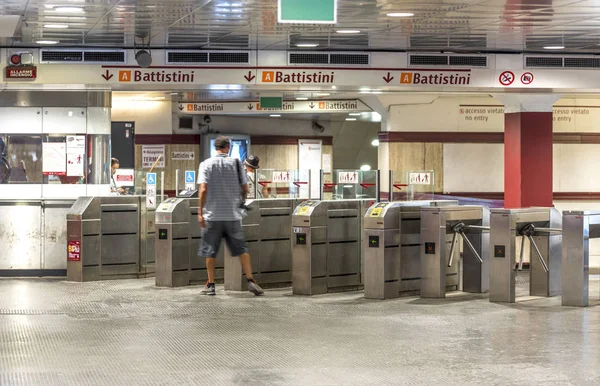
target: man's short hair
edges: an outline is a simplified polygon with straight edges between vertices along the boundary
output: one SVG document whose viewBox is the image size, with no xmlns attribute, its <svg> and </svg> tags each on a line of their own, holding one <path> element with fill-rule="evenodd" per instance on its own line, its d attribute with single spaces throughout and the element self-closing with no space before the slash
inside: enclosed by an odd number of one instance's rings
<svg viewBox="0 0 600 386">
<path fill-rule="evenodd" d="M 224 136 L 219 136 L 221 137 L 216 138 L 214 145 L 214 146 L 216 150 L 220 150 L 228 148 L 231 146 L 231 142 L 229 138 Z"/>
<path fill-rule="evenodd" d="M 113 157 L 112 159 L 111 157 L 111 166 L 115 166 L 113 165 L 118 164 L 120 163 L 118 159 Z"/>
</svg>

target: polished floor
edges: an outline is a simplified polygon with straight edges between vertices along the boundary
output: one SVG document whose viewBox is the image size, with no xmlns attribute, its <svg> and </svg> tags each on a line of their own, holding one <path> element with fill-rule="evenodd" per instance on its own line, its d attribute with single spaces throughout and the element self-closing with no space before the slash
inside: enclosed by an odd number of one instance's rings
<svg viewBox="0 0 600 386">
<path fill-rule="evenodd" d="M 546 299 L 523 297 L 514 305 L 492 304 L 484 296 L 455 293 L 442 300 L 423 300 L 413 297 L 389 301 L 366 301 L 360 291 L 311 297 L 293 297 L 289 289 L 268 291 L 266 296 L 257 298 L 248 293 L 225 293 L 220 286 L 215 298 L 200 297 L 198 287 L 175 289 L 157 289 L 152 279 L 101 282 L 80 284 L 48 279 L 0 279 L 0 385 L 366 385 L 600 385 L 600 306 L 584 309 L 560 307 L 560 298 Z M 600 291 L 596 279 L 591 288 L 597 300 Z M 520 294 L 525 294 L 525 278 L 520 278 Z"/>
</svg>

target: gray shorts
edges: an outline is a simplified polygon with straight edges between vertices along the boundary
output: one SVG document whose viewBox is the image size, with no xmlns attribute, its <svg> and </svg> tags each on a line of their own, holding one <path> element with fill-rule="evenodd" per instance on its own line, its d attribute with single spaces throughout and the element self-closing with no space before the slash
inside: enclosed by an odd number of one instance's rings
<svg viewBox="0 0 600 386">
<path fill-rule="evenodd" d="M 206 221 L 206 227 L 202 232 L 202 237 L 198 254 L 201 257 L 206 257 L 215 258 L 219 251 L 222 239 L 225 238 L 227 246 L 232 256 L 239 256 L 248 252 L 248 249 L 242 228 L 241 221 Z"/>
</svg>

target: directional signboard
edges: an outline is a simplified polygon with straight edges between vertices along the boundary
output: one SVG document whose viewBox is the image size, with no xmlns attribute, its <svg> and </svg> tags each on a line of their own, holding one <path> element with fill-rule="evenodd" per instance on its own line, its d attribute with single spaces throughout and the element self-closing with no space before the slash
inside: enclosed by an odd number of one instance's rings
<svg viewBox="0 0 600 386">
<path fill-rule="evenodd" d="M 305 101 L 287 101 L 283 102 L 281 108 L 264 108 L 258 101 L 244 102 L 225 102 L 193 103 L 180 103 L 176 104 L 176 112 L 183 114 L 193 114 L 204 115 L 208 113 L 213 114 L 242 114 L 287 113 L 308 113 L 315 112 L 322 113 L 371 112 L 370 108 L 358 99 L 351 99 L 349 100 L 327 100 Z"/>
<path fill-rule="evenodd" d="M 156 195 L 157 181 L 157 177 L 156 173 L 146 173 L 146 205 L 148 209 L 156 209 Z"/>
</svg>

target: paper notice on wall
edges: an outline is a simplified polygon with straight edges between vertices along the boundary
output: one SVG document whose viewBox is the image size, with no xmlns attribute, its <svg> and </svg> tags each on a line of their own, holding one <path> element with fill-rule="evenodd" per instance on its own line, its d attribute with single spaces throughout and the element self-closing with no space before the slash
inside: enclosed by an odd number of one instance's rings
<svg viewBox="0 0 600 386">
<path fill-rule="evenodd" d="M 76 153 L 67 153 L 67 168 L 66 170 L 67 176 L 76 177 L 80 177 L 84 176 L 84 155 Z"/>
<path fill-rule="evenodd" d="M 320 192 L 321 188 L 320 183 L 320 175 L 322 155 L 322 140 L 307 140 L 299 139 L 299 170 L 304 171 L 311 170 L 310 183 L 310 197 L 309 195 L 308 186 L 304 185 L 300 185 L 300 197 L 306 198 L 305 197 L 317 199 L 320 197 Z"/>
<path fill-rule="evenodd" d="M 150 169 L 156 163 L 155 168 L 165 168 L 165 145 L 142 145 L 142 169 Z"/>
<path fill-rule="evenodd" d="M 66 175 L 72 177 L 80 177 L 84 176 L 85 154 L 85 136 L 76 136 L 72 135 L 66 137 L 67 143 L 66 141 L 67 164 Z"/>
<path fill-rule="evenodd" d="M 66 142 L 44 142 L 42 145 L 42 171 L 44 175 L 52 175 L 65 176 L 67 171 Z"/>
<path fill-rule="evenodd" d="M 431 185 L 432 183 L 432 174 L 428 173 L 410 172 L 409 175 L 409 184 L 412 185 Z"/>
<path fill-rule="evenodd" d="M 332 163 L 331 154 L 323 154 L 322 157 L 322 168 L 324 173 L 331 173 L 332 169 Z"/>
</svg>

